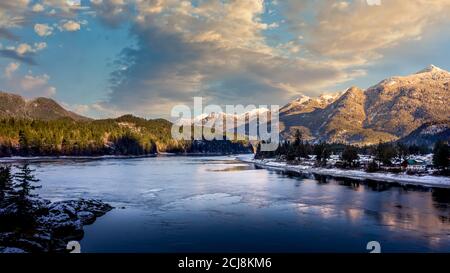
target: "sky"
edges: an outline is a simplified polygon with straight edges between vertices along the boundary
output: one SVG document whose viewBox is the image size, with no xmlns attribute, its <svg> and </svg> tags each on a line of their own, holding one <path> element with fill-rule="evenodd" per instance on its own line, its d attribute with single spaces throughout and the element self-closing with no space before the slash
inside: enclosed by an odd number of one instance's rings
<svg viewBox="0 0 450 273">
<path fill-rule="evenodd" d="M 193 105 L 193 97 L 204 97 L 204 104 L 282 105 L 302 95 L 311 96 L 342 91 L 352 86 L 367 88 L 388 77 L 412 74 L 432 64 L 450 71 L 450 0 L 304 0 L 189 0 L 0 0 L 0 90 L 21 95 L 30 98 L 42 96 L 54 98 L 65 107 L 80 114 L 96 118 L 113 117 L 128 113 L 147 118 L 168 117 L 173 106 L 180 104 Z"/>
</svg>

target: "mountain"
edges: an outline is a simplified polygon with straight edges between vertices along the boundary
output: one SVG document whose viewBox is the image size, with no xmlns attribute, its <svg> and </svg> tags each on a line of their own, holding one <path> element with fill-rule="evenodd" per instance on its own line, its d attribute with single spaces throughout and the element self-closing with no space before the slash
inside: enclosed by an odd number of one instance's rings
<svg viewBox="0 0 450 273">
<path fill-rule="evenodd" d="M 280 119 L 282 134 L 285 138 L 290 138 L 297 129 L 301 131 L 306 139 L 321 141 L 337 142 L 357 144 L 373 144 L 382 141 L 392 141 L 406 136 L 425 123 L 429 122 L 450 120 L 450 95 L 449 91 L 450 73 L 431 64 L 430 66 L 412 75 L 401 77 L 393 77 L 382 81 L 366 90 L 353 87 L 342 93 L 335 94 L 327 97 L 322 96 L 316 99 L 302 97 L 284 106 L 280 111 Z"/>
<path fill-rule="evenodd" d="M 211 128 L 215 126 L 222 128 L 226 128 L 227 132 L 241 131 L 248 133 L 248 126 L 249 122 L 255 121 L 259 118 L 260 119 L 271 119 L 270 111 L 266 108 L 258 108 L 239 114 L 230 114 L 222 112 L 217 112 L 205 113 L 193 118 L 186 118 L 175 121 L 176 124 L 181 125 L 189 125 L 202 126 Z M 227 128 L 227 122 L 234 122 L 234 126 L 231 128 Z M 237 126 L 239 122 L 239 126 Z"/>
<path fill-rule="evenodd" d="M 435 66 L 431 65 L 415 74 L 404 77 L 394 77 L 383 81 L 367 90 L 366 93 L 367 98 L 366 109 L 368 117 L 365 121 L 365 126 L 381 131 L 387 132 L 399 137 L 406 136 L 424 123 L 433 121 L 446 120 L 450 119 L 450 93 L 449 89 L 450 79 L 450 73 Z"/>
<path fill-rule="evenodd" d="M 409 145 L 416 145 L 420 146 L 423 145 L 432 148 L 435 142 L 440 141 L 450 141 L 450 121 L 444 121 L 440 122 L 432 122 L 426 123 L 422 125 L 407 136 L 400 139 L 399 142 Z"/>
<path fill-rule="evenodd" d="M 54 120 L 64 118 L 69 118 L 77 121 L 90 120 L 90 119 L 66 110 L 52 99 L 40 97 L 31 100 L 27 100 L 18 95 L 2 92 L 0 92 L 0 118 L 20 118 L 27 119 L 50 120 Z"/>
<path fill-rule="evenodd" d="M 292 115 L 306 113 L 311 112 L 317 109 L 322 109 L 338 99 L 344 92 L 332 94 L 323 94 L 316 98 L 313 98 L 303 95 L 295 100 L 284 106 L 280 111 L 280 115 Z"/>
</svg>

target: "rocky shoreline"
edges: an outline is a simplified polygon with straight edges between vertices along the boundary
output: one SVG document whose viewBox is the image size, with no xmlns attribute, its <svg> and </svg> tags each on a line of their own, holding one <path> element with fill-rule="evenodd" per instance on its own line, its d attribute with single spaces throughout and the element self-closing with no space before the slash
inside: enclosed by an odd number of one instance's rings
<svg viewBox="0 0 450 273">
<path fill-rule="evenodd" d="M 6 231 L 0 231 L 0 253 L 29 253 L 52 252 L 67 252 L 66 247 L 68 242 L 73 240 L 78 241 L 82 239 L 84 235 L 83 226 L 93 224 L 97 218 L 102 216 L 114 208 L 113 207 L 99 200 L 91 199 L 83 199 L 52 202 L 48 200 L 39 199 L 32 200 L 33 205 L 30 214 L 35 219 L 35 223 L 32 228 L 22 229 L 13 228 Z M 0 221 L 6 223 L 10 217 L 14 217 L 17 210 L 16 204 L 11 204 L 10 206 L 0 209 Z"/>
</svg>

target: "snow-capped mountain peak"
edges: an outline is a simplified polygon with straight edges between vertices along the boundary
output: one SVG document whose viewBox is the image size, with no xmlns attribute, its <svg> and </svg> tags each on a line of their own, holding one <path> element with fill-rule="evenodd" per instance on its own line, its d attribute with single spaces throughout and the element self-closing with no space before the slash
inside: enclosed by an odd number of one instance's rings
<svg viewBox="0 0 450 273">
<path fill-rule="evenodd" d="M 311 99 L 310 97 L 305 95 L 301 95 L 301 96 L 296 99 L 295 98 L 295 103 L 302 104 L 305 102 L 309 101 Z"/>
<path fill-rule="evenodd" d="M 416 73 L 416 74 L 429 73 L 443 72 L 447 72 L 447 71 L 436 66 L 432 64 L 430 65 L 424 69 L 423 69 Z"/>
</svg>

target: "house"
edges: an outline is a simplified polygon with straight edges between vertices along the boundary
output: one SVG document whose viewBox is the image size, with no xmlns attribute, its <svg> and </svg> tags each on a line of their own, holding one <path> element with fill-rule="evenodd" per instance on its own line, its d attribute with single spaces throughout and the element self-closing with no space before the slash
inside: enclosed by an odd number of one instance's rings
<svg viewBox="0 0 450 273">
<path fill-rule="evenodd" d="M 409 172 L 423 172 L 427 170 L 427 164 L 425 161 L 417 159 L 407 159 L 409 160 L 404 160 L 401 165 L 403 170 L 405 170 Z"/>
</svg>

